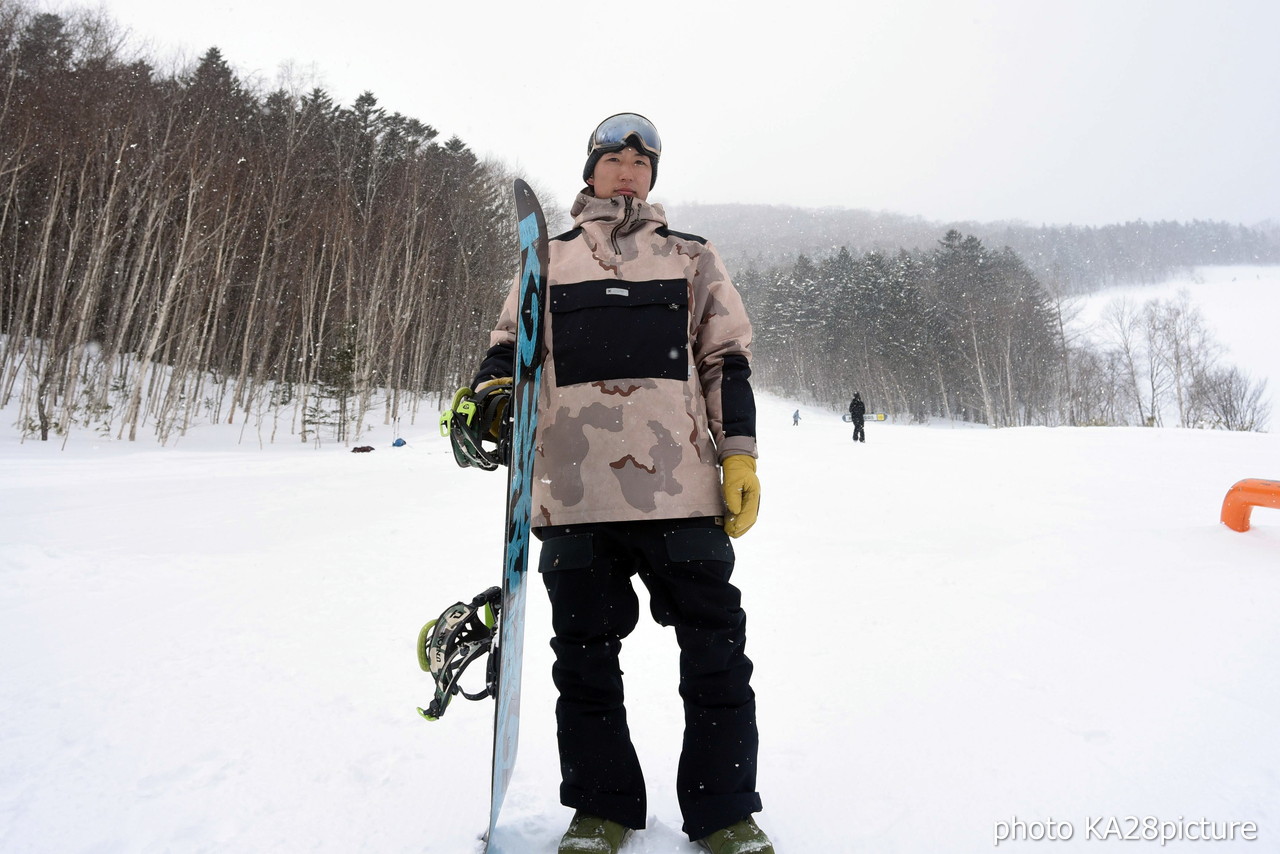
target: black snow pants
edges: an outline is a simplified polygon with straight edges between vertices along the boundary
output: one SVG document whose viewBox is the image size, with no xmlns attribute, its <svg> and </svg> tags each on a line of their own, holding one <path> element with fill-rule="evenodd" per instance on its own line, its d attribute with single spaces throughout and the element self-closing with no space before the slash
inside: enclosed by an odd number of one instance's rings
<svg viewBox="0 0 1280 854">
<path fill-rule="evenodd" d="M 621 642 L 639 623 L 639 602 L 630 577 L 637 574 L 650 592 L 650 612 L 659 624 L 673 627 L 680 650 L 680 694 L 684 703 L 685 727 L 676 785 L 686 834 L 695 841 L 762 809 L 756 786 L 758 741 L 754 694 L 749 684 L 753 665 L 744 652 L 746 618 L 738 589 L 729 583 L 735 560 L 729 538 L 711 517 L 581 525 L 537 529 L 542 543 L 539 567 L 552 607 L 554 664 L 552 677 L 559 692 L 556 710 L 563 804 L 638 829 L 645 826 L 647 811 L 645 784 L 627 722 L 619 657 Z"/>
</svg>

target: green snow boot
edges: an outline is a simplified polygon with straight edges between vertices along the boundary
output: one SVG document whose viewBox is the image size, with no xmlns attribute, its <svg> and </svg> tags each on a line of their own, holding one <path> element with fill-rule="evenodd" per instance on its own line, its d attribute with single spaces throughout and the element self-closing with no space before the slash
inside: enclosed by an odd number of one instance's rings
<svg viewBox="0 0 1280 854">
<path fill-rule="evenodd" d="M 774 854 L 774 848 L 765 833 L 757 826 L 752 817 L 747 818 L 697 841 L 701 847 L 712 854 Z"/>
<path fill-rule="evenodd" d="M 632 829 L 616 822 L 588 814 L 580 810 L 576 812 L 570 825 L 561 840 L 557 854 L 618 854 L 623 844 L 633 833 Z"/>
</svg>

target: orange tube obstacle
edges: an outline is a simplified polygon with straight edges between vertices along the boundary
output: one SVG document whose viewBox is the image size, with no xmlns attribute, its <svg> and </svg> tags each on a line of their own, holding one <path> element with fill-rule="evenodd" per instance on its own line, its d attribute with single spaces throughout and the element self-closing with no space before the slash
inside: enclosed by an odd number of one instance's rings
<svg viewBox="0 0 1280 854">
<path fill-rule="evenodd" d="M 1221 521 L 1233 530 L 1241 532 L 1249 530 L 1251 513 L 1254 506 L 1258 506 L 1280 509 L 1280 481 L 1257 479 L 1246 479 L 1238 482 L 1231 487 L 1225 496 L 1221 512 Z"/>
</svg>

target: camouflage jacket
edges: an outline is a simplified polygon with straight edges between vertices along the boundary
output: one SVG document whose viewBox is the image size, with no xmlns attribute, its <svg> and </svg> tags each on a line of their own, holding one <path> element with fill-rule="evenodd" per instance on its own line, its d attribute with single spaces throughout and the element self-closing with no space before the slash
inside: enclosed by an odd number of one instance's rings
<svg viewBox="0 0 1280 854">
<path fill-rule="evenodd" d="M 714 247 L 702 238 L 669 230 L 661 206 L 623 197 L 601 200 L 584 192 L 573 205 L 574 229 L 551 239 L 544 334 L 545 351 L 536 438 L 533 507 L 534 527 L 631 520 L 724 515 L 718 463 L 729 454 L 756 454 L 754 398 L 749 384 L 751 327 L 739 295 Z M 515 334 L 516 290 L 510 292 L 475 382 L 511 375 Z"/>
</svg>

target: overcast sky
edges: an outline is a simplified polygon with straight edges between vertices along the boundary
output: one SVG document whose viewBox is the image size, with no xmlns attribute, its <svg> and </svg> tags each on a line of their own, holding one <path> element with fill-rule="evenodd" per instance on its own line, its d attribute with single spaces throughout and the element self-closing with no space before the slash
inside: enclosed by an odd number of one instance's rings
<svg viewBox="0 0 1280 854">
<path fill-rule="evenodd" d="M 618 111 L 642 112 L 657 124 L 666 147 L 653 200 L 668 202 L 743 202 L 888 210 L 938 220 L 1097 224 L 1135 219 L 1216 219 L 1253 224 L 1280 216 L 1280 0 L 785 0 L 768 4 L 706 0 L 650 3 L 512 2 L 505 0 L 206 0 L 104 0 L 103 7 L 154 59 L 195 58 L 215 44 L 241 74 L 273 87 L 286 63 L 305 88 L 319 84 L 344 106 L 368 89 L 384 106 L 462 138 L 479 155 L 499 158 L 565 203 L 579 187 L 587 137 L 599 119 Z"/>
</svg>

